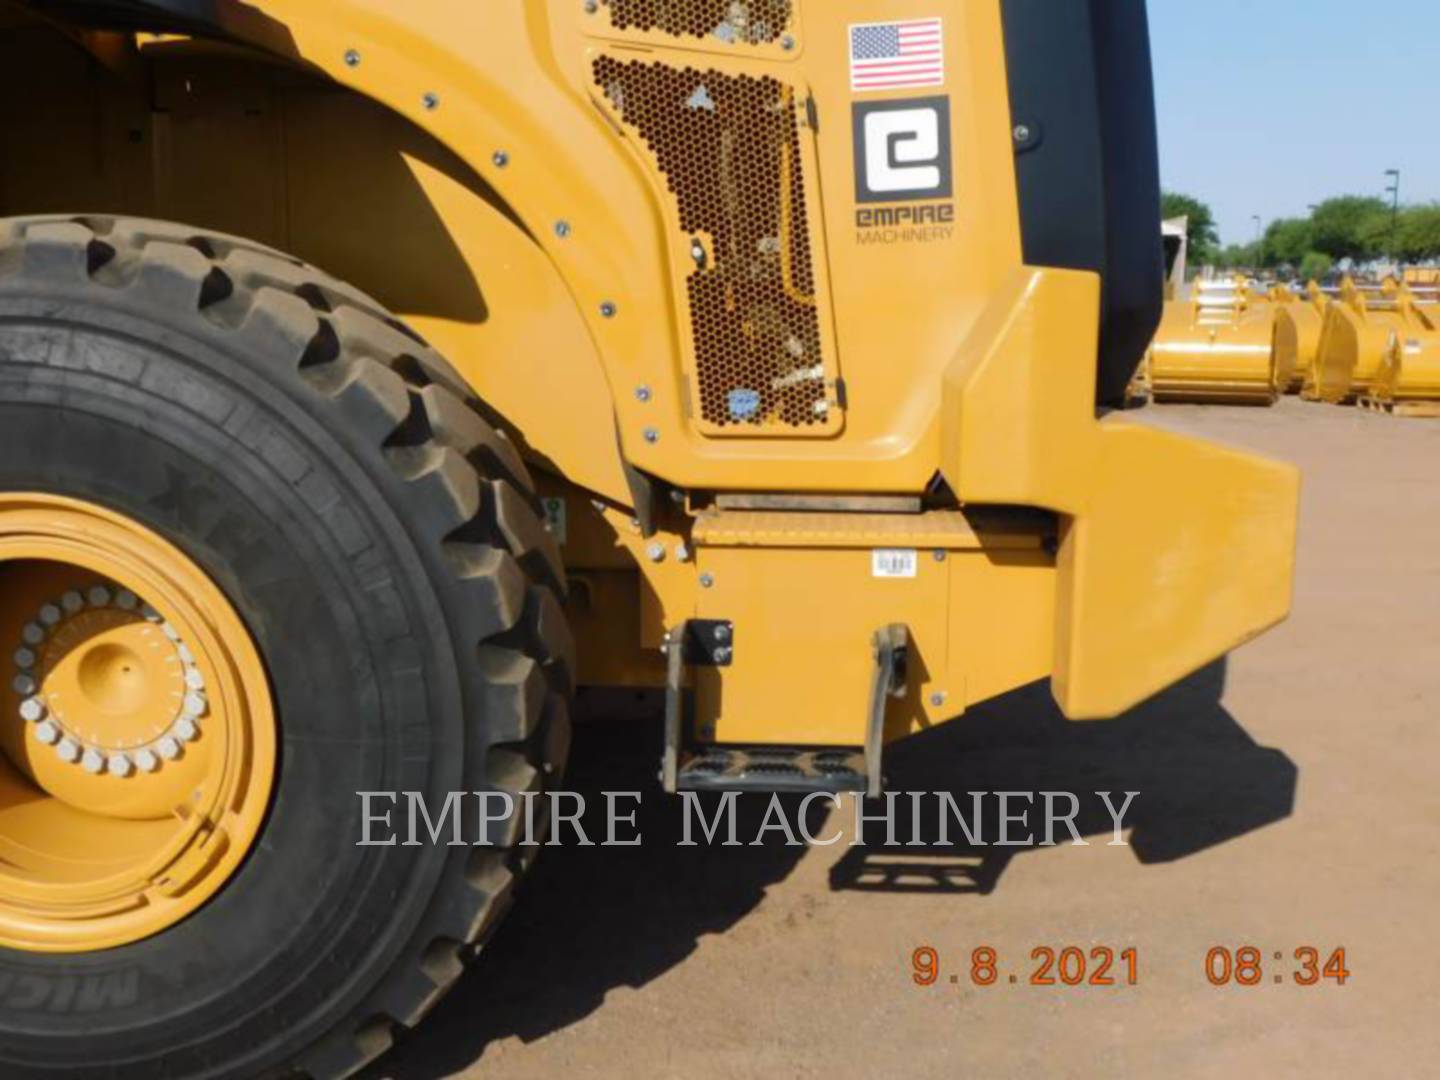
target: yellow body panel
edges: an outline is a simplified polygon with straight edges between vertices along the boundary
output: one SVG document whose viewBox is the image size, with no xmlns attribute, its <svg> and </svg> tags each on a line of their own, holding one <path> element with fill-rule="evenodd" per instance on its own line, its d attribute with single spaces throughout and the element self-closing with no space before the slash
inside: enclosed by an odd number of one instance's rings
<svg viewBox="0 0 1440 1080">
<path fill-rule="evenodd" d="M 1075 719 L 1114 715 L 1284 618 L 1290 607 L 1299 474 L 1291 467 L 1145 427 L 1114 413 L 1098 421 L 1091 408 L 1094 369 L 1079 359 L 1093 350 L 1097 328 L 1097 281 L 1089 274 L 1029 269 L 1013 275 L 974 339 L 959 351 L 946 380 L 945 474 L 962 500 L 1046 507 L 1066 515 L 1057 560 L 1054 689 L 1064 713 Z"/>
</svg>

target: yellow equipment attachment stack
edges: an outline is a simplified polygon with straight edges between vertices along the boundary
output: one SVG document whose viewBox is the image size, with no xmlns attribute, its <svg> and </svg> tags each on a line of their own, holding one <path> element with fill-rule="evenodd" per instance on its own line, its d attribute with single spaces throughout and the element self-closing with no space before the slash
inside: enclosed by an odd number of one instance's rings
<svg viewBox="0 0 1440 1080">
<path fill-rule="evenodd" d="M 1166 302 L 1163 320 L 1146 361 L 1152 397 L 1157 401 L 1272 405 L 1277 397 L 1272 375 L 1272 327 L 1276 305 L 1259 300 L 1239 279 L 1194 283 L 1191 300 Z"/>
<path fill-rule="evenodd" d="M 1284 300 L 1276 307 L 1273 342 L 1274 382 L 1278 393 L 1298 393 L 1313 372 L 1326 310 L 1331 298 L 1314 280 L 1307 285 L 1303 300 L 1286 287 Z"/>
<path fill-rule="evenodd" d="M 1395 286 L 1359 285 L 1348 277 L 1342 283 L 1338 298 L 1327 307 L 1312 377 L 1307 378 L 1302 394 L 1310 399 L 1339 404 L 1349 404 L 1369 395 L 1376 384 L 1385 357 L 1393 338 L 1408 339 L 1420 320 L 1411 304 L 1403 304 Z"/>
<path fill-rule="evenodd" d="M 1363 406 L 1400 415 L 1440 416 L 1440 306 L 1433 302 L 1434 290 L 1412 287 L 1387 280 L 1383 295 L 1391 298 L 1403 322 L 1403 328 L 1392 331 L 1387 341 L 1373 385 L 1359 401 Z"/>
</svg>

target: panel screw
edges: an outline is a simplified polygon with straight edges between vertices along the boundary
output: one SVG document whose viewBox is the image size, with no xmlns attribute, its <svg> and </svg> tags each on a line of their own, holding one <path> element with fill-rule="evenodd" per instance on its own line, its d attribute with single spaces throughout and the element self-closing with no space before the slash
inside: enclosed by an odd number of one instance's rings
<svg viewBox="0 0 1440 1080">
<path fill-rule="evenodd" d="M 715 649 L 714 656 L 717 662 L 724 663 L 729 662 L 733 654 L 731 648 L 727 646 L 722 646 Z"/>
<path fill-rule="evenodd" d="M 946 694 L 942 691 L 938 691 L 930 694 L 930 703 L 932 707 L 939 707 L 944 705 L 946 700 Z"/>
<path fill-rule="evenodd" d="M 653 562 L 658 563 L 663 562 L 666 554 L 666 550 L 663 544 L 657 542 L 649 545 L 647 549 L 647 557 Z"/>
<path fill-rule="evenodd" d="M 1032 133 L 1030 128 L 1024 124 L 1017 124 L 1013 130 L 1013 137 L 1015 142 L 1023 144 L 1030 141 Z"/>
<path fill-rule="evenodd" d="M 554 230 L 557 237 L 563 239 L 568 238 L 571 234 L 572 228 L 569 222 L 562 219 L 555 223 Z"/>
<path fill-rule="evenodd" d="M 351 49 L 344 54 L 344 61 L 346 65 L 352 68 L 358 67 L 361 62 L 361 55 L 357 50 Z"/>
<path fill-rule="evenodd" d="M 635 389 L 635 396 L 638 401 L 642 403 L 648 403 L 652 397 L 652 392 L 648 385 L 642 384 Z"/>
<path fill-rule="evenodd" d="M 642 434 L 646 442 L 653 445 L 658 442 L 660 438 L 660 434 L 656 428 L 646 428 Z"/>
<path fill-rule="evenodd" d="M 584 7 L 585 13 L 593 15 L 598 11 L 599 5 L 598 0 L 585 0 Z"/>
<path fill-rule="evenodd" d="M 712 574 L 705 572 L 700 575 L 699 582 L 702 588 L 710 589 L 714 583 L 714 578 Z"/>
<path fill-rule="evenodd" d="M 947 551 L 940 549 L 936 549 L 933 553 L 934 562 L 944 562 L 947 557 Z"/>
<path fill-rule="evenodd" d="M 439 107 L 440 101 L 439 95 L 433 92 L 428 92 L 423 96 L 422 101 L 425 109 L 432 111 Z"/>
<path fill-rule="evenodd" d="M 499 168 L 505 168 L 509 163 L 509 156 L 507 152 L 503 150 L 496 150 L 492 156 L 492 161 L 495 166 Z"/>
<path fill-rule="evenodd" d="M 791 35 L 787 34 L 782 37 L 781 42 L 782 49 L 786 51 L 793 51 L 796 46 L 796 39 Z"/>
<path fill-rule="evenodd" d="M 714 626 L 713 635 L 716 640 L 722 642 L 728 641 L 731 636 L 730 627 L 722 623 Z"/>
<path fill-rule="evenodd" d="M 617 314 L 618 310 L 617 305 L 609 300 L 601 303 L 600 308 L 600 312 L 604 318 L 612 318 Z"/>
</svg>

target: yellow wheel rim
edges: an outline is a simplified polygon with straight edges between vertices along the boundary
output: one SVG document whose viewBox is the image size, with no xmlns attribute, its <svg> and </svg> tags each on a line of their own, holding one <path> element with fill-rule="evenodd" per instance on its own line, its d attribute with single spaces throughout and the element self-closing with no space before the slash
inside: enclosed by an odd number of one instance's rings
<svg viewBox="0 0 1440 1080">
<path fill-rule="evenodd" d="M 0 493 L 0 855 L 0 946 L 39 952 L 85 952 L 139 941 L 173 926 L 211 898 L 235 872 L 258 837 L 272 788 L 276 763 L 276 723 L 264 667 L 253 640 L 229 601 L 197 565 L 166 540 L 130 519 L 84 502 L 45 495 Z"/>
</svg>

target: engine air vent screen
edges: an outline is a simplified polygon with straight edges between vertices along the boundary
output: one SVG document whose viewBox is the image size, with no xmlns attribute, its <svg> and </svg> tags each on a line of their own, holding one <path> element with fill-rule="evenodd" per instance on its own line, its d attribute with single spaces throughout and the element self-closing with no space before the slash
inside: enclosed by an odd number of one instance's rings
<svg viewBox="0 0 1440 1080">
<path fill-rule="evenodd" d="M 826 362 L 822 339 L 815 252 L 807 206 L 800 115 L 793 88 L 775 78 L 732 75 L 603 56 L 595 62 L 595 81 L 624 123 L 637 130 L 651 151 L 677 205 L 680 227 L 690 239 L 693 267 L 686 278 L 701 426 L 737 434 L 767 429 L 825 434 L 839 417 L 834 368 Z"/>
<path fill-rule="evenodd" d="M 730 43 L 767 44 L 777 41 L 792 22 L 794 0 L 608 0 L 612 26 L 620 31 L 657 31 L 677 37 L 711 38 Z"/>
</svg>

